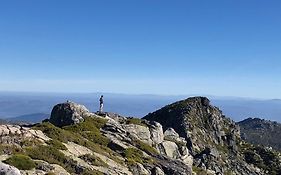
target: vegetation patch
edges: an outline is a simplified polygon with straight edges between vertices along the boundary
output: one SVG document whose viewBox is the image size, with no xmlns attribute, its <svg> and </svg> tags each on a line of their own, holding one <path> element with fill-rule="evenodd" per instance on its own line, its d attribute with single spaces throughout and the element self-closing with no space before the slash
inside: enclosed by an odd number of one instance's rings
<svg viewBox="0 0 281 175">
<path fill-rule="evenodd" d="M 89 163 L 92 165 L 97 166 L 108 167 L 108 165 L 102 160 L 98 157 L 94 155 L 90 154 L 88 154 L 84 155 L 78 157 Z"/>
<path fill-rule="evenodd" d="M 146 126 L 147 128 L 147 125 L 143 122 L 144 121 L 138 118 L 129 118 L 126 120 L 126 124 L 133 124 L 137 125 Z"/>
<path fill-rule="evenodd" d="M 48 122 L 44 122 L 40 124 L 35 125 L 33 128 L 34 129 L 40 130 L 53 140 L 56 140 L 64 143 L 73 142 L 79 145 L 84 146 L 95 152 L 99 153 L 106 156 L 115 161 L 121 164 L 123 163 L 118 157 L 117 153 L 113 152 L 110 148 L 107 147 L 108 142 L 109 144 L 109 139 L 103 136 L 100 132 L 100 128 L 104 126 L 107 120 L 98 117 L 94 118 L 90 117 L 85 119 L 85 122 L 84 122 L 74 125 L 63 127 L 63 129 L 55 126 L 52 124 Z"/>
<path fill-rule="evenodd" d="M 137 139 L 133 141 L 135 142 L 133 143 L 137 144 L 135 146 L 145 152 L 150 155 L 155 155 L 159 153 L 156 151 L 156 149 L 149 145 Z"/>
<path fill-rule="evenodd" d="M 53 147 L 59 150 L 67 150 L 67 147 L 61 142 L 57 140 L 53 139 L 46 142 L 46 143 L 52 147 Z"/>
<path fill-rule="evenodd" d="M 252 164 L 256 166 L 269 172 L 269 174 L 274 175 L 281 174 L 281 169 L 279 157 L 279 153 L 274 151 L 275 150 L 270 150 L 266 148 L 258 146 L 256 146 L 248 144 L 245 144 L 241 146 L 242 151 L 244 155 L 245 161 L 250 164 Z"/>
<path fill-rule="evenodd" d="M 69 126 L 63 127 L 63 129 L 76 133 L 78 133 L 82 136 L 88 140 L 93 142 L 97 144 L 107 146 L 109 142 L 109 139 L 101 134 L 100 129 L 101 128 L 106 124 L 107 120 L 102 118 L 94 117 L 96 118 L 90 117 L 86 118 L 85 117 L 85 121 L 78 124 Z"/>
<path fill-rule="evenodd" d="M 33 129 L 38 130 L 40 130 L 49 137 L 55 140 L 57 140 L 66 143 L 69 141 L 72 141 L 77 140 L 77 135 L 74 133 L 69 132 L 60 128 L 55 126 L 52 124 L 48 122 L 45 122 L 38 124 L 33 127 Z"/>
<path fill-rule="evenodd" d="M 71 162 L 68 162 L 69 160 L 64 154 L 55 148 L 50 146 L 47 146 L 41 145 L 37 147 L 34 147 L 26 149 L 27 154 L 33 159 L 36 159 L 43 160 L 52 164 L 56 164 L 60 165 L 65 168 L 69 166 L 68 165 L 67 163 L 70 163 L 71 165 Z M 73 170 L 70 171 L 73 172 Z"/>
<path fill-rule="evenodd" d="M 142 151 L 138 149 L 134 148 L 129 148 L 124 151 L 124 157 L 127 158 L 128 164 L 129 166 L 132 165 L 137 162 L 142 164 L 147 163 L 152 163 L 153 161 L 152 159 L 144 156 Z"/>
<path fill-rule="evenodd" d="M 0 154 L 6 154 L 10 155 L 15 154 L 19 154 L 23 152 L 22 148 L 16 145 L 8 144 L 0 144 Z"/>
<path fill-rule="evenodd" d="M 34 168 L 35 168 L 35 162 L 29 157 L 25 155 L 21 154 L 14 154 L 16 155 L 12 155 L 11 157 L 4 161 L 4 163 L 6 163 L 10 165 L 14 166 L 19 169 L 22 170 L 30 170 Z"/>
<path fill-rule="evenodd" d="M 192 170 L 198 175 L 207 175 L 207 173 L 204 169 L 194 166 L 192 166 Z"/>
<path fill-rule="evenodd" d="M 57 149 L 51 146 L 47 146 L 41 145 L 39 146 L 26 149 L 27 154 L 32 158 L 35 159 L 43 160 L 49 163 L 53 164 L 57 164 L 61 166 L 71 174 L 91 175 L 102 175 L 102 173 L 98 171 L 92 170 L 90 170 L 86 168 L 81 168 L 81 167 L 77 165 L 77 162 L 70 158 L 66 156 L 61 152 Z"/>
<path fill-rule="evenodd" d="M 34 146 L 42 144 L 42 142 L 36 139 L 30 138 L 29 139 L 25 139 L 20 142 L 20 146 L 23 147 L 27 147 Z"/>
</svg>

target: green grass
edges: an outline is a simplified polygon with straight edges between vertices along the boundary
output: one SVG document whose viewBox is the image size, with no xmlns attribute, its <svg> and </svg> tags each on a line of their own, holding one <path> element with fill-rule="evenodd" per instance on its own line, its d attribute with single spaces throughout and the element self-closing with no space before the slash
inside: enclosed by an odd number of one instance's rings
<svg viewBox="0 0 281 175">
<path fill-rule="evenodd" d="M 89 163 L 92 165 L 97 166 L 108 167 L 108 165 L 102 160 L 98 157 L 94 155 L 90 154 L 85 154 L 87 155 L 83 155 L 78 158 L 80 158 Z"/>
<path fill-rule="evenodd" d="M 198 175 L 207 175 L 207 173 L 204 169 L 194 166 L 192 166 L 192 170 Z"/>
<path fill-rule="evenodd" d="M 18 146 L 10 144 L 0 144 L 0 154 L 6 154 L 10 155 L 15 154 L 19 154 L 23 152 L 22 148 Z"/>
<path fill-rule="evenodd" d="M 68 167 L 66 163 L 72 163 L 68 161 L 70 159 L 67 157 L 61 152 L 57 149 L 51 146 L 39 145 L 41 146 L 35 147 L 31 147 L 26 149 L 27 154 L 33 159 L 36 159 L 43 160 L 49 163 L 54 164 L 58 164 L 65 168 L 67 168 Z M 75 172 L 71 169 L 67 169 L 71 171 L 69 172 Z M 74 161 L 73 163 L 75 163 Z"/>
<path fill-rule="evenodd" d="M 34 168 L 35 168 L 35 162 L 29 157 L 25 155 L 21 154 L 14 154 L 16 155 L 12 155 L 11 157 L 4 161 L 4 163 L 6 163 L 10 165 L 14 166 L 19 169 L 22 170 L 30 170 Z"/>
<path fill-rule="evenodd" d="M 32 139 L 25 139 L 20 142 L 20 146 L 22 147 L 26 147 L 38 145 L 42 144 L 42 142 L 36 139 L 30 138 Z"/>
<path fill-rule="evenodd" d="M 118 157 L 117 159 L 118 154 L 114 152 L 109 148 L 107 146 L 108 142 L 109 144 L 109 139 L 105 137 L 101 134 L 99 129 L 104 126 L 107 120 L 101 118 L 95 117 L 97 118 L 92 118 L 88 117 L 90 118 L 86 118 L 84 122 L 74 125 L 68 126 L 61 128 L 57 127 L 52 124 L 48 122 L 44 122 L 33 127 L 33 129 L 41 130 L 42 132 L 52 139 L 55 140 L 66 143 L 71 142 L 73 142 L 79 145 L 84 146 L 95 152 L 99 153 L 106 156 L 119 163 L 122 164 L 122 162 Z"/>
<path fill-rule="evenodd" d="M 78 170 L 77 162 L 70 158 L 66 156 L 61 152 L 57 149 L 55 147 L 49 146 L 40 145 L 40 146 L 28 148 L 26 150 L 27 153 L 31 158 L 36 159 L 43 160 L 49 163 L 53 164 L 57 164 L 61 166 L 70 173 L 73 174 L 77 174 L 77 168 Z M 79 174 L 86 175 L 101 175 L 102 173 L 98 171 L 93 170 L 83 169 L 81 173 L 79 170 Z"/>
<path fill-rule="evenodd" d="M 46 142 L 48 145 L 53 147 L 59 150 L 67 150 L 67 147 L 63 144 L 61 144 L 63 143 L 57 140 L 53 139 L 51 140 L 50 140 Z"/>
<path fill-rule="evenodd" d="M 77 135 L 76 133 L 72 133 L 55 126 L 52 124 L 48 122 L 43 122 L 45 123 L 41 123 L 36 125 L 31 129 L 40 130 L 49 137 L 55 140 L 57 140 L 66 143 L 69 141 L 73 141 L 77 140 Z"/>
<path fill-rule="evenodd" d="M 138 149 L 134 148 L 129 148 L 125 150 L 123 154 L 124 154 L 124 156 L 127 160 L 129 166 L 130 166 L 137 162 L 142 164 L 149 163 L 153 163 L 153 159 L 149 158 L 144 156 L 142 151 Z"/>
<path fill-rule="evenodd" d="M 76 133 L 78 133 L 85 138 L 97 144 L 107 146 L 109 142 L 109 139 L 101 134 L 100 129 L 101 128 L 106 124 L 107 120 L 100 118 L 95 117 L 97 118 L 87 117 L 89 118 L 85 118 L 85 121 L 81 123 L 74 125 L 63 127 L 63 129 Z"/>
<path fill-rule="evenodd" d="M 141 141 L 136 139 L 135 141 L 134 139 L 135 146 L 145 152 L 150 155 L 154 155 L 158 154 L 158 153 L 155 148 L 154 148 L 151 146 Z"/>
</svg>

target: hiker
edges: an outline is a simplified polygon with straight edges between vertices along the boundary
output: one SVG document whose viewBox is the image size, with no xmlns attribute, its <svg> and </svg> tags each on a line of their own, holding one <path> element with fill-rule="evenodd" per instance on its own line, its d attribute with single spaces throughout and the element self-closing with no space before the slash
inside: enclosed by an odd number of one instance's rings
<svg viewBox="0 0 281 175">
<path fill-rule="evenodd" d="M 99 100 L 100 102 L 100 107 L 99 112 L 102 113 L 103 111 L 103 96 L 102 94 Z"/>
</svg>

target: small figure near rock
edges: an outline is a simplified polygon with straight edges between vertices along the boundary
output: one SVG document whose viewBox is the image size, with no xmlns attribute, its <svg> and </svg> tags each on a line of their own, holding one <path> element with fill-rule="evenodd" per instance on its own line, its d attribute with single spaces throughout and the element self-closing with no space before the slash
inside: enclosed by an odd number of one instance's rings
<svg viewBox="0 0 281 175">
<path fill-rule="evenodd" d="M 103 96 L 102 94 L 99 100 L 100 102 L 100 107 L 99 112 L 102 113 L 103 111 L 104 101 L 103 100 Z"/>
</svg>

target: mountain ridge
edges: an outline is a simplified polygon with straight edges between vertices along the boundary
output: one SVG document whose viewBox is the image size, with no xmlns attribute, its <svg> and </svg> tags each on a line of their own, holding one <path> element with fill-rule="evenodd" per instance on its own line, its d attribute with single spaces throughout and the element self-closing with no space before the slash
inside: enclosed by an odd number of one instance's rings
<svg viewBox="0 0 281 175">
<path fill-rule="evenodd" d="M 61 173 L 66 174 L 99 175 L 103 174 L 114 175 L 213 175 L 221 174 L 228 175 L 273 175 L 281 174 L 281 166 L 278 152 L 263 147 L 250 144 L 240 139 L 240 128 L 235 122 L 225 116 L 219 108 L 212 106 L 210 100 L 205 97 L 194 97 L 175 102 L 147 115 L 144 119 L 125 117 L 115 113 L 101 112 L 93 113 L 84 106 L 70 101 L 58 104 L 54 106 L 49 120 L 30 126 L 8 125 L 0 125 L 1 147 L 0 151 L 1 155 L 0 172 L 14 170 L 14 175 L 35 173 L 39 175 Z"/>
<path fill-rule="evenodd" d="M 280 143 L 281 136 L 280 138 L 281 132 L 281 124 L 275 121 L 273 121 L 257 118 L 248 118 L 244 120 L 237 123 L 240 126 L 241 130 L 242 138 L 247 141 L 253 144 L 256 144 L 268 147 L 271 147 L 277 150 L 281 151 L 281 141 Z"/>
</svg>

